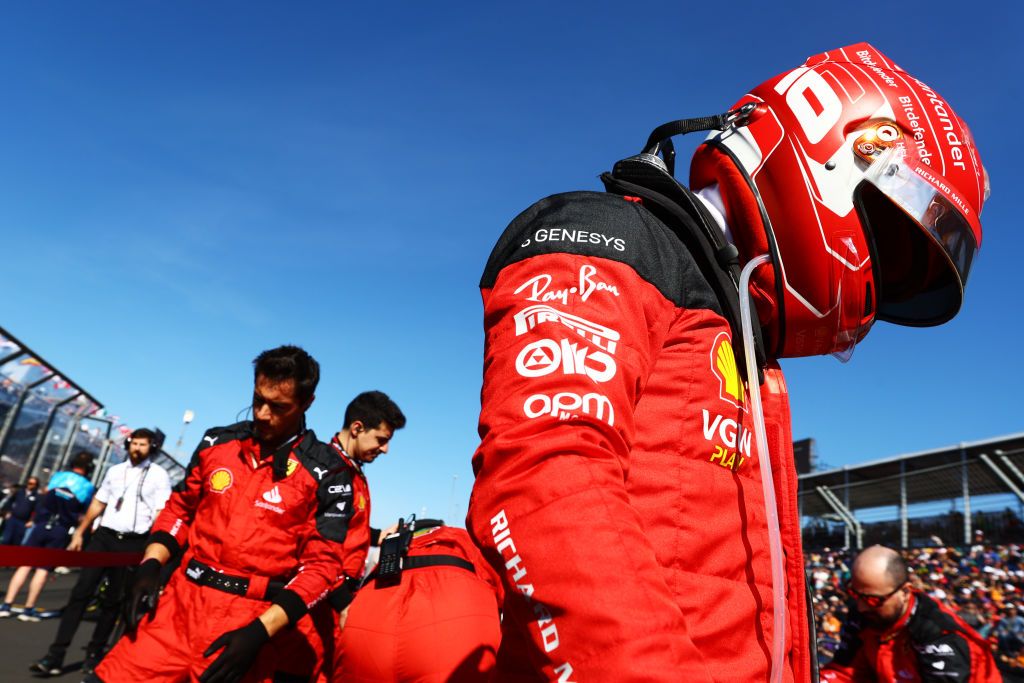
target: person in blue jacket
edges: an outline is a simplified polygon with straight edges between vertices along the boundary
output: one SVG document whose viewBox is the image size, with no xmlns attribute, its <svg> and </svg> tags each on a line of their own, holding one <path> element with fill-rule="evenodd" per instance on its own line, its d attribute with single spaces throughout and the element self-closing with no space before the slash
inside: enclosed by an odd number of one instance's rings
<svg viewBox="0 0 1024 683">
<path fill-rule="evenodd" d="M 71 532 L 80 517 L 88 507 L 96 488 L 88 477 L 93 465 L 93 455 L 83 451 L 73 458 L 71 470 L 58 472 L 50 479 L 48 492 L 38 501 L 33 527 L 24 545 L 28 547 L 64 549 L 68 544 Z M 37 567 L 30 583 L 25 608 L 17 618 L 22 621 L 34 622 L 41 620 L 34 607 L 52 567 Z M 12 577 L 3 602 L 0 606 L 0 617 L 9 617 L 12 613 L 11 604 L 21 589 L 32 569 L 31 565 L 17 568 Z"/>
</svg>

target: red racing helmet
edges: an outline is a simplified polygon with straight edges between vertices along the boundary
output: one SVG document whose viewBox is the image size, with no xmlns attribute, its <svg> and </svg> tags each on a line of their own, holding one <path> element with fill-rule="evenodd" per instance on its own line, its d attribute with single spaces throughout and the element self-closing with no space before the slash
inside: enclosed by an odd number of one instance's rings
<svg viewBox="0 0 1024 683">
<path fill-rule="evenodd" d="M 745 124 L 710 135 L 692 160 L 690 186 L 695 191 L 717 186 L 742 260 L 769 252 L 774 268 L 762 267 L 753 277 L 753 288 L 770 356 L 785 357 L 849 353 L 877 319 L 910 326 L 934 326 L 952 319 L 962 305 L 963 289 L 982 237 L 979 214 L 989 193 L 988 178 L 968 127 L 937 92 L 901 69 L 871 45 L 862 43 L 810 57 L 803 65 L 757 86 L 735 106 L 756 105 Z"/>
</svg>

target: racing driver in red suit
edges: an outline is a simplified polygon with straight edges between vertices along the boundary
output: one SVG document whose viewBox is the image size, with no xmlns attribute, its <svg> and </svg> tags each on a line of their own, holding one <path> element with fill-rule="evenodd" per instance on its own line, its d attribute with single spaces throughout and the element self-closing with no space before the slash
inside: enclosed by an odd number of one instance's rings
<svg viewBox="0 0 1024 683">
<path fill-rule="evenodd" d="M 618 162 L 602 179 L 608 192 L 571 192 L 542 199 L 517 217 L 498 240 L 481 279 L 486 337 L 479 446 L 473 460 L 476 478 L 467 521 L 472 535 L 506 584 L 497 680 L 608 681 L 809 681 L 813 674 L 786 386 L 777 361 L 784 357 L 849 353 L 877 319 L 914 326 L 938 325 L 956 315 L 981 232 L 978 214 L 988 193 L 987 178 L 968 128 L 939 95 L 863 42 L 819 55 L 753 89 L 726 115 L 668 123 L 653 132 L 642 154 Z M 675 181 L 672 134 L 713 129 L 693 156 L 689 190 Z"/>
<path fill-rule="evenodd" d="M 107 682 L 199 680 L 206 683 L 231 681 L 312 680 L 333 648 L 334 612 L 324 607 L 308 612 L 343 580 L 344 540 L 353 509 L 351 471 L 340 462 L 336 452 L 305 428 L 304 415 L 313 400 L 320 367 L 310 355 L 298 347 L 286 346 L 263 352 L 254 361 L 253 421 L 207 430 L 182 480 L 156 521 L 132 590 L 130 622 L 136 622 L 145 606 L 155 600 L 161 566 L 187 543 L 187 551 L 159 600 L 155 611 L 118 642 L 94 673 L 97 678 Z"/>
</svg>

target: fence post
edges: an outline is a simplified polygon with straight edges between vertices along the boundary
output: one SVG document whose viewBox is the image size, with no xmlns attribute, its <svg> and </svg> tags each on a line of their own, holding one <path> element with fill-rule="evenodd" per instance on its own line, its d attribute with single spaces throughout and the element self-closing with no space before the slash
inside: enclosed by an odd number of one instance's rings
<svg viewBox="0 0 1024 683">
<path fill-rule="evenodd" d="M 964 501 L 964 546 L 970 546 L 972 539 L 972 528 L 970 498 L 969 480 L 966 449 L 961 445 L 962 492 Z"/>
<path fill-rule="evenodd" d="M 844 506 L 849 510 L 849 475 L 848 466 L 844 465 L 843 467 L 844 473 Z M 851 548 L 850 533 L 851 529 L 849 524 L 844 524 L 844 548 Z"/>
<path fill-rule="evenodd" d="M 909 545 L 907 496 L 906 483 L 905 460 L 900 460 L 900 529 L 901 547 L 906 549 Z"/>
</svg>

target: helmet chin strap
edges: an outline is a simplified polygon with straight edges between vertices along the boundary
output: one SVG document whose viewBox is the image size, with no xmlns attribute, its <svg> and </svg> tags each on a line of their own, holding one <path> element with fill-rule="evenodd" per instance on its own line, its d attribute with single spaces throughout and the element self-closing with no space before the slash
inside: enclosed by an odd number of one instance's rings
<svg viewBox="0 0 1024 683">
<path fill-rule="evenodd" d="M 741 273 L 739 292 L 741 303 L 741 327 L 746 357 L 747 381 L 751 403 L 766 517 L 769 535 L 769 546 L 772 577 L 773 609 L 773 629 L 771 683 L 782 682 L 785 636 L 785 620 L 784 561 L 771 461 L 767 443 L 765 423 L 759 384 L 756 376 L 752 377 L 749 368 L 756 368 L 753 325 L 751 320 L 750 279 L 755 269 L 771 261 L 769 254 L 764 254 L 750 260 L 744 267 Z"/>
<path fill-rule="evenodd" d="M 669 174 L 674 176 L 675 152 L 671 138 L 676 135 L 682 135 L 694 132 L 717 130 L 723 131 L 731 127 L 745 126 L 757 107 L 756 103 L 751 102 L 725 113 L 711 116 L 677 120 L 658 126 L 650 135 L 642 153 L 656 156 L 660 151 Z"/>
</svg>

